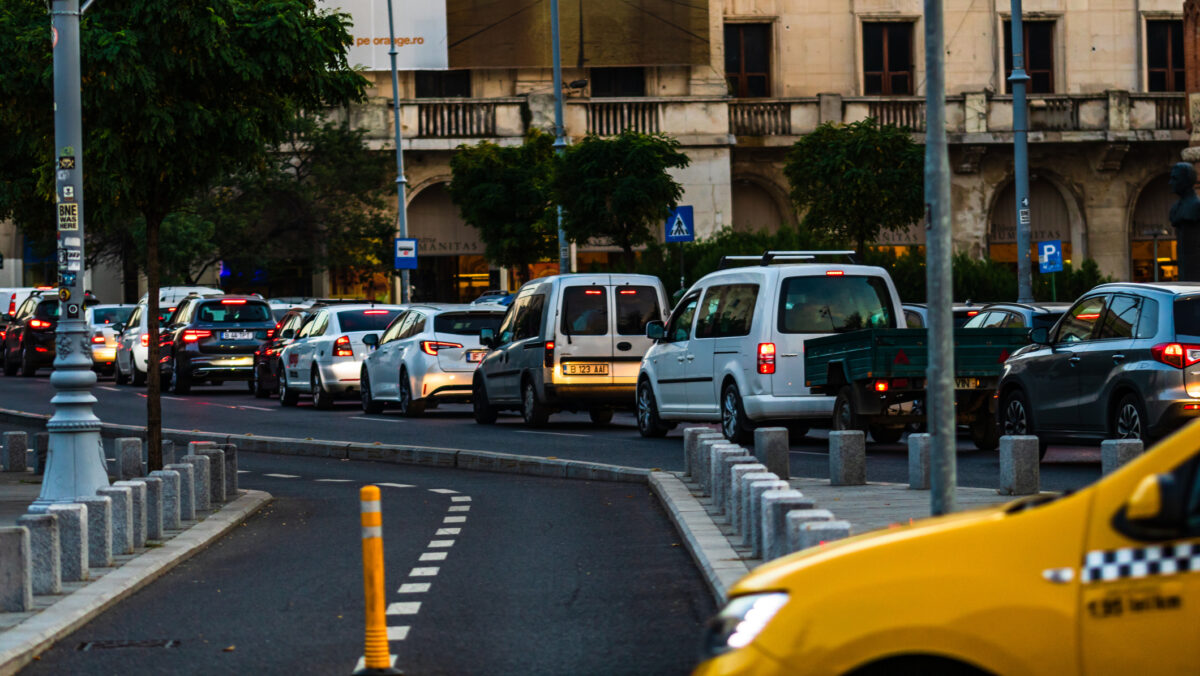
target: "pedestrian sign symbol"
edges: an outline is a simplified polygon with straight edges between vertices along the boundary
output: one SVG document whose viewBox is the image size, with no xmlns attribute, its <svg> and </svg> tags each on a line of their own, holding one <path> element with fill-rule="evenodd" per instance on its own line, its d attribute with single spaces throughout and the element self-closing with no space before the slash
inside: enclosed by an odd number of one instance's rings
<svg viewBox="0 0 1200 676">
<path fill-rule="evenodd" d="M 669 212 L 665 225 L 665 241 L 669 243 L 674 242 L 691 242 L 695 240 L 693 206 L 679 206 Z"/>
</svg>

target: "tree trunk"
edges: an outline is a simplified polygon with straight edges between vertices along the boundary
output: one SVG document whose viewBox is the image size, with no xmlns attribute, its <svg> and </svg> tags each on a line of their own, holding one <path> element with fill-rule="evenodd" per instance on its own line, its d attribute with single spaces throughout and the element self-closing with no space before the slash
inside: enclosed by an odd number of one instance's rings
<svg viewBox="0 0 1200 676">
<path fill-rule="evenodd" d="M 159 237 L 162 218 L 157 216 L 146 216 L 147 249 L 148 321 L 147 407 L 147 426 L 148 470 L 153 471 L 163 469 L 162 446 L 161 371 L 160 365 L 159 324 L 159 285 L 160 281 L 159 248 Z"/>
</svg>

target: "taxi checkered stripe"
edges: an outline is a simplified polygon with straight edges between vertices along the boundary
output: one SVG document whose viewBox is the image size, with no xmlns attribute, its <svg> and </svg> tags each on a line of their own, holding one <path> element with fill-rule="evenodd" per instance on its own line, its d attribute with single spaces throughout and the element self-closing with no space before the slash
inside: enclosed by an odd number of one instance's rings
<svg viewBox="0 0 1200 676">
<path fill-rule="evenodd" d="M 1087 583 L 1140 578 L 1200 571 L 1200 543 L 1173 544 L 1090 552 L 1086 555 L 1082 574 L 1082 582 Z"/>
</svg>

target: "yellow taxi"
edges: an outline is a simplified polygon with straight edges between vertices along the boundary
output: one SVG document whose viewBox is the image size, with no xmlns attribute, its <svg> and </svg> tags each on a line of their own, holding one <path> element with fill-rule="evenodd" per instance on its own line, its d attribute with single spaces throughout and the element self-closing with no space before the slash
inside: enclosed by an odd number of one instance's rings
<svg viewBox="0 0 1200 676">
<path fill-rule="evenodd" d="M 1127 465 L 1085 489 L 1060 497 L 1035 496 L 998 507 L 950 515 L 824 545 L 765 564 L 734 585 L 727 605 L 709 623 L 704 642 L 705 658 L 694 675 L 867 674 L 1131 675 L 1200 674 L 1200 422 L 1188 426 Z"/>
</svg>

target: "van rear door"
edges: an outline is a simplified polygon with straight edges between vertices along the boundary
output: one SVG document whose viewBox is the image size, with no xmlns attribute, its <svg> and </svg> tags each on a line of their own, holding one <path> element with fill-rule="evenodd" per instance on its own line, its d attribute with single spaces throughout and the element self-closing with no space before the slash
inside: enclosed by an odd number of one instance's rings
<svg viewBox="0 0 1200 676">
<path fill-rule="evenodd" d="M 612 383 L 614 374 L 612 333 L 613 329 L 613 289 L 610 285 L 581 281 L 575 283 L 565 282 L 561 289 L 556 330 L 557 338 L 555 349 L 561 376 L 555 380 L 558 384 L 581 385 L 608 385 Z"/>
<path fill-rule="evenodd" d="M 635 385 L 642 358 L 654 342 L 645 335 L 646 323 L 663 319 L 658 288 L 650 285 L 617 284 L 612 287 L 613 305 L 615 309 L 615 331 L 611 337 L 613 366 L 613 383 Z"/>
</svg>

